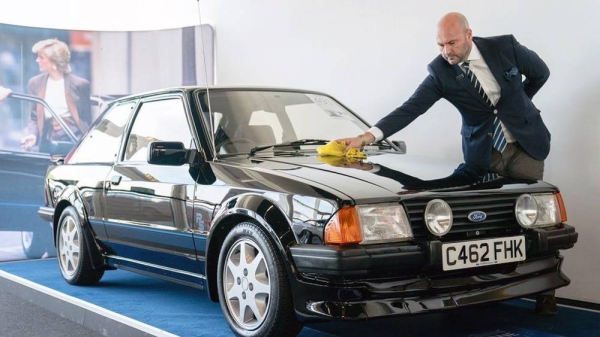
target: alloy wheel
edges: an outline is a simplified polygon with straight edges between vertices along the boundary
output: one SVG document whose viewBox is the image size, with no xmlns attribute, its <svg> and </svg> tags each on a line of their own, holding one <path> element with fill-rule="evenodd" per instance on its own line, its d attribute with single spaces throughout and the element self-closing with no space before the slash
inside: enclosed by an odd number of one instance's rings
<svg viewBox="0 0 600 337">
<path fill-rule="evenodd" d="M 271 285 L 270 274 L 264 254 L 257 244 L 245 238 L 234 243 L 231 247 L 226 258 L 225 272 L 223 274 L 223 288 L 225 291 L 225 298 L 227 306 L 231 315 L 241 327 L 247 330 L 252 330 L 260 326 L 264 321 L 269 309 L 269 305 L 271 294 Z"/>
<path fill-rule="evenodd" d="M 61 225 L 59 232 L 58 243 L 57 241 L 59 258 L 61 269 L 66 278 L 73 278 L 78 269 L 80 261 L 80 232 L 77 224 L 72 217 L 66 217 Z"/>
</svg>

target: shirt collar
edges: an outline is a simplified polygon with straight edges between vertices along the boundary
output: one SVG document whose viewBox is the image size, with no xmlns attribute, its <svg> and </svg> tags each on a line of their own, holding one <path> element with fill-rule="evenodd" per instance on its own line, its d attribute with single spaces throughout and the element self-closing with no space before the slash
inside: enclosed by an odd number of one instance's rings
<svg viewBox="0 0 600 337">
<path fill-rule="evenodd" d="M 467 57 L 467 61 L 471 62 L 472 61 L 482 59 L 482 56 L 478 48 L 474 42 L 472 42 L 472 47 L 469 56 Z M 462 62 L 458 65 L 463 65 L 461 64 L 465 62 Z"/>
</svg>

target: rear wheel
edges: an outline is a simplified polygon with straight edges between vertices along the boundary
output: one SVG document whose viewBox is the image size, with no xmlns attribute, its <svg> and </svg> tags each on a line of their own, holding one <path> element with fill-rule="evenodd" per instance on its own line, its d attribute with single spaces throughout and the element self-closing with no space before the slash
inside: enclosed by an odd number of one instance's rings
<svg viewBox="0 0 600 337">
<path fill-rule="evenodd" d="M 220 304 L 230 328 L 237 336 L 296 336 L 303 326 L 297 320 L 294 312 L 292 296 L 289 282 L 283 260 L 272 242 L 261 228 L 253 223 L 245 222 L 235 226 L 226 238 L 221 248 L 218 269 L 218 287 Z"/>
<path fill-rule="evenodd" d="M 28 258 L 33 259 L 41 258 L 46 252 L 46 246 L 41 237 L 42 236 L 39 232 L 35 232 L 23 231 L 21 234 L 21 239 L 22 247 L 23 251 Z"/>
<path fill-rule="evenodd" d="M 48 222 L 33 231 L 21 231 L 21 242 L 23 251 L 28 258 L 34 259 L 54 256 L 54 245 L 52 227 Z"/>
<path fill-rule="evenodd" d="M 103 276 L 104 270 L 94 269 L 92 264 L 91 255 L 87 248 L 86 237 L 85 237 L 79 216 L 74 208 L 69 206 L 62 212 L 58 225 L 56 246 L 59 265 L 63 277 L 68 283 L 76 285 L 88 285 L 97 283 Z"/>
</svg>

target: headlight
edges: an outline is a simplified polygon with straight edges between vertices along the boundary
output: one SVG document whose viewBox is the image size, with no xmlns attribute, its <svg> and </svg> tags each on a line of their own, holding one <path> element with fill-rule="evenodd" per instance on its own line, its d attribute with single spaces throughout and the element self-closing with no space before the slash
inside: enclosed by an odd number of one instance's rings
<svg viewBox="0 0 600 337">
<path fill-rule="evenodd" d="M 567 220 L 566 219 L 566 213 L 559 193 L 554 194 L 527 194 L 521 195 L 517 201 L 515 208 L 515 213 L 518 223 L 525 228 L 553 226 Z"/>
<path fill-rule="evenodd" d="M 355 243 L 368 244 L 392 241 L 399 241 L 409 239 L 413 237 L 411 228 L 405 212 L 402 206 L 397 204 L 382 204 L 378 205 L 367 205 L 342 208 L 329 220 L 325 228 L 325 242 L 329 244 L 344 244 Z"/>
<path fill-rule="evenodd" d="M 520 225 L 525 228 L 531 228 L 536 221 L 538 216 L 538 205 L 534 197 L 528 194 L 524 194 L 519 197 L 516 204 L 515 208 L 515 212 L 517 220 Z"/>
<path fill-rule="evenodd" d="M 408 238 L 412 238 L 412 231 L 405 212 L 402 206 L 397 204 L 388 204 L 373 206 L 369 205 L 357 207 L 358 214 L 362 229 L 363 239 L 362 243 L 373 243 L 385 241 L 394 241 L 403 240 Z"/>
<path fill-rule="evenodd" d="M 451 209 L 449 205 L 444 201 L 440 199 L 435 199 L 428 202 L 424 213 L 424 217 L 427 227 L 431 233 L 437 236 L 442 236 L 448 233 L 452 227 L 453 221 L 453 214 Z"/>
</svg>

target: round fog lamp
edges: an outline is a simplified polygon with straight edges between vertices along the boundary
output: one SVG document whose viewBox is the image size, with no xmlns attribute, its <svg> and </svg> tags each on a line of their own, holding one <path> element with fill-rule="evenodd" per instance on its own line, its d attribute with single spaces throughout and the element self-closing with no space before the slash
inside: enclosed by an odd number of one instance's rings
<svg viewBox="0 0 600 337">
<path fill-rule="evenodd" d="M 431 233 L 437 236 L 442 236 L 448 233 L 452 227 L 453 221 L 453 216 L 452 211 L 449 205 L 444 201 L 440 199 L 436 199 L 429 201 L 426 207 L 424 215 L 425 222 L 427 227 Z"/>
<path fill-rule="evenodd" d="M 538 215 L 538 206 L 537 202 L 534 197 L 529 194 L 522 194 L 518 199 L 515 206 L 515 214 L 518 222 L 522 227 L 527 228 L 531 228 L 535 223 L 537 219 Z"/>
</svg>

